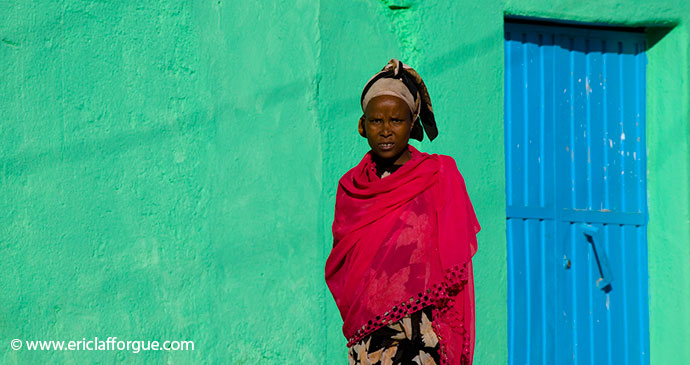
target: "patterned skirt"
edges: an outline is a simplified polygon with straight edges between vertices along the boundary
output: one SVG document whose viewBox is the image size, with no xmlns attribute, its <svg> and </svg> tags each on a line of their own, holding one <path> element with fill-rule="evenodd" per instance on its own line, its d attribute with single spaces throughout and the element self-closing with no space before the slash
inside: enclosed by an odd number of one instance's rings
<svg viewBox="0 0 690 365">
<path fill-rule="evenodd" d="M 417 311 L 373 332 L 349 348 L 348 355 L 350 365 L 388 365 L 409 364 L 432 365 L 440 364 L 439 349 L 439 341 L 432 327 L 432 305 Z"/>
</svg>

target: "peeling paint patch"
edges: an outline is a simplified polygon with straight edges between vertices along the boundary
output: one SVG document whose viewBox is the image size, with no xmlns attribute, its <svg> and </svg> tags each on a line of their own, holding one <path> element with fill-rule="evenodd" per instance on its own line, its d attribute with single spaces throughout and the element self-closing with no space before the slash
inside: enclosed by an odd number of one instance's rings
<svg viewBox="0 0 690 365">
<path fill-rule="evenodd" d="M 610 296 L 608 293 L 606 296 L 606 306 L 607 310 L 610 310 Z"/>
<path fill-rule="evenodd" d="M 589 79 L 587 77 L 586 80 L 586 89 L 588 93 L 592 93 L 593 90 L 592 89 L 590 85 Z"/>
<path fill-rule="evenodd" d="M 423 62 L 421 50 L 423 48 L 422 41 L 419 34 L 422 26 L 418 11 L 414 10 L 414 0 L 380 0 L 385 7 L 383 12 L 390 22 L 391 29 L 396 36 L 400 47 L 401 55 L 400 60 L 414 67 L 419 67 Z"/>
</svg>

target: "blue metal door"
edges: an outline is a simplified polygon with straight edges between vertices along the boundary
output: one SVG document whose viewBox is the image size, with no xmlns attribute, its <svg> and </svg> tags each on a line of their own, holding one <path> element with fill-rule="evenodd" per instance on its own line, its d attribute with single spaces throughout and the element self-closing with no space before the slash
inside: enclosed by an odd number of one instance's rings
<svg viewBox="0 0 690 365">
<path fill-rule="evenodd" d="M 649 364 L 646 225 L 647 221 L 645 127 L 645 41 L 643 33 L 530 24 L 505 23 L 505 137 L 507 213 L 509 364 Z"/>
</svg>

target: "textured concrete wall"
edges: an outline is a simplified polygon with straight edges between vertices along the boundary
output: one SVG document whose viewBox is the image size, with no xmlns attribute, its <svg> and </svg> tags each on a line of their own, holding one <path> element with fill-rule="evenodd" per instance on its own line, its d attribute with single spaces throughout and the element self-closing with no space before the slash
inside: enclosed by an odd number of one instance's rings
<svg viewBox="0 0 690 365">
<path fill-rule="evenodd" d="M 315 111 L 318 3 L 311 1 L 244 3 L 221 1 L 190 2 L 173 0 L 161 2 L 117 1 L 2 2 L 3 15 L 0 26 L 0 302 L 0 363 L 110 362 L 114 359 L 144 363 L 286 363 L 318 363 L 323 351 L 323 263 L 318 228 L 321 170 L 320 134 Z M 8 347 L 12 339 L 78 340 L 95 337 L 117 336 L 121 340 L 195 340 L 194 352 L 41 352 L 13 351 Z"/>
<path fill-rule="evenodd" d="M 339 315 L 323 280 L 323 266 L 331 245 L 330 230 L 337 179 L 366 153 L 367 143 L 356 134 L 359 93 L 364 82 L 392 56 L 414 65 L 428 84 L 441 132 L 438 140 L 416 144 L 424 151 L 451 154 L 458 161 L 482 227 L 475 264 L 477 294 L 477 364 L 499 364 L 507 361 L 503 127 L 503 13 L 626 25 L 670 25 L 675 29 L 649 31 L 648 80 L 649 269 L 651 354 L 652 364 L 674 364 L 690 357 L 690 170 L 689 6 L 682 1 L 565 1 L 520 0 L 487 2 L 399 0 L 232 2 L 228 1 L 102 2 L 63 0 L 38 5 L 28 1 L 0 2 L 4 10 L 0 28 L 0 238 L 0 363 L 82 362 L 261 363 L 344 363 L 346 353 Z M 30 352 L 9 350 L 11 339 L 77 340 L 95 336 L 134 340 L 195 340 L 194 352 Z"/>
</svg>

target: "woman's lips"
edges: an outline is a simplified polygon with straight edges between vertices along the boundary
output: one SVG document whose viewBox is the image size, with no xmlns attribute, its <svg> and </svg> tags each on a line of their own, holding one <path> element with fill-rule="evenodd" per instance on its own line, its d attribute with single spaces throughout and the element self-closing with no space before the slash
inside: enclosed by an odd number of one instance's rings
<svg viewBox="0 0 690 365">
<path fill-rule="evenodd" d="M 380 150 L 384 151 L 388 151 L 393 149 L 394 145 L 394 143 L 392 142 L 388 142 L 384 143 L 379 143 L 378 145 Z"/>
</svg>

